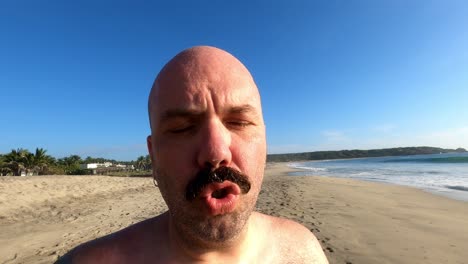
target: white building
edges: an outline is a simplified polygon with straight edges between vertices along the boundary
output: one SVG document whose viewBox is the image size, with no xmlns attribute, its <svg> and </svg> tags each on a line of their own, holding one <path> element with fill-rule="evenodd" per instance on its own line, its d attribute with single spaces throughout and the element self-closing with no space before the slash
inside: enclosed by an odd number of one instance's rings
<svg viewBox="0 0 468 264">
<path fill-rule="evenodd" d="M 112 163 L 110 162 L 106 162 L 104 163 L 92 163 L 84 164 L 80 164 L 80 168 L 83 169 L 94 169 L 102 167 L 107 167 L 105 168 L 112 166 Z"/>
</svg>

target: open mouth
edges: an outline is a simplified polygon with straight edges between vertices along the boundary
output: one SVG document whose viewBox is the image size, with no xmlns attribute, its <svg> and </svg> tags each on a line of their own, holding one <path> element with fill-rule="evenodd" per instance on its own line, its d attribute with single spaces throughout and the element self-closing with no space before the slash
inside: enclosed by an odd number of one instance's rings
<svg viewBox="0 0 468 264">
<path fill-rule="evenodd" d="M 212 183 L 206 186 L 202 191 L 200 195 L 200 197 L 209 197 L 217 199 L 221 199 L 231 194 L 234 195 L 240 195 L 241 193 L 240 187 L 233 183 L 228 181 L 225 181 L 221 183 Z"/>
<path fill-rule="evenodd" d="M 221 199 L 226 197 L 229 193 L 230 192 L 226 189 L 228 188 L 222 188 L 224 189 L 220 189 L 213 191 L 213 193 L 211 195 L 212 198 Z"/>
<path fill-rule="evenodd" d="M 228 213 L 233 211 L 236 207 L 237 200 L 241 193 L 240 187 L 233 183 L 228 181 L 225 181 L 221 183 L 213 183 L 208 185 L 202 192 L 200 196 L 202 200 L 205 207 L 210 215 L 220 215 Z"/>
</svg>

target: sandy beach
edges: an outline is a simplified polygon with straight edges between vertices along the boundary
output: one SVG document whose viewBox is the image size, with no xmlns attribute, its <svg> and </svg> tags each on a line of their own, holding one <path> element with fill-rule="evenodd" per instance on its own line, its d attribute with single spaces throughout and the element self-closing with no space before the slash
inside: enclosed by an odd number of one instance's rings
<svg viewBox="0 0 468 264">
<path fill-rule="evenodd" d="M 264 183 L 257 205 L 257 210 L 267 214 L 293 219 L 305 225 L 317 236 L 331 263 L 466 263 L 468 256 L 468 203 L 437 196 L 420 190 L 399 186 L 327 177 L 308 177 L 286 176 L 292 170 L 284 163 L 267 164 Z M 153 184 L 151 178 L 130 178 L 99 176 L 38 176 L 34 177 L 0 177 L 0 263 L 50 263 L 78 244 L 121 229 L 131 224 L 164 212 L 166 207 L 157 188 Z"/>
</svg>

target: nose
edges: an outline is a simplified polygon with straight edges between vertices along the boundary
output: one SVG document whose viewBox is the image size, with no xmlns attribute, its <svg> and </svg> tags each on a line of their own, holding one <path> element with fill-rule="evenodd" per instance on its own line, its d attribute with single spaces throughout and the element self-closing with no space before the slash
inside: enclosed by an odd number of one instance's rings
<svg viewBox="0 0 468 264">
<path fill-rule="evenodd" d="M 225 166 L 229 166 L 231 162 L 232 158 L 232 154 L 230 149 L 231 143 L 231 133 L 224 125 L 220 120 L 215 119 L 213 120 L 209 120 L 204 128 L 200 131 L 201 135 L 200 140 L 198 147 L 197 161 L 200 168 L 211 167 L 215 169 L 219 167 Z"/>
</svg>

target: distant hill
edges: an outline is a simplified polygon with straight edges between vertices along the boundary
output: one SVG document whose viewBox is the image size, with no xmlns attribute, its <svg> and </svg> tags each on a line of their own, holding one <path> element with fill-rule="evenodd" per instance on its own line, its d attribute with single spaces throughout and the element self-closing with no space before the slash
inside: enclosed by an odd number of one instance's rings
<svg viewBox="0 0 468 264">
<path fill-rule="evenodd" d="M 446 149 L 431 147 L 424 147 L 409 147 L 391 148 L 383 149 L 361 150 L 351 150 L 329 151 L 322 151 L 298 153 L 276 154 L 271 154 L 267 155 L 267 162 L 274 162 L 297 161 L 308 160 L 319 160 L 338 159 L 361 158 L 371 157 L 394 156 L 428 154 L 448 153 L 457 152 L 466 152 L 466 150 L 462 148 L 454 149 Z"/>
</svg>

